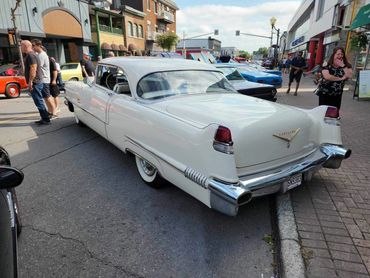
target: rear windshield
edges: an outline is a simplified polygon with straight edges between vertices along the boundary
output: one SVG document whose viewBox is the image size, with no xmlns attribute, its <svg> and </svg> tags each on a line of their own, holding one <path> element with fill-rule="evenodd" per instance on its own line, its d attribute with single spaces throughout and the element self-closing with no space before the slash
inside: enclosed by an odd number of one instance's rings
<svg viewBox="0 0 370 278">
<path fill-rule="evenodd" d="M 139 97 L 150 100 L 164 98 L 179 95 L 181 95 L 215 93 L 234 93 L 236 92 L 231 85 L 226 79 L 222 73 L 211 71 L 193 71 L 191 70 L 187 71 L 176 71 L 152 73 L 139 80 L 137 93 Z"/>
<path fill-rule="evenodd" d="M 228 80 L 232 80 L 230 81 L 237 80 L 244 80 L 244 79 L 237 69 L 235 68 L 223 67 L 218 68 L 221 70 Z"/>
</svg>

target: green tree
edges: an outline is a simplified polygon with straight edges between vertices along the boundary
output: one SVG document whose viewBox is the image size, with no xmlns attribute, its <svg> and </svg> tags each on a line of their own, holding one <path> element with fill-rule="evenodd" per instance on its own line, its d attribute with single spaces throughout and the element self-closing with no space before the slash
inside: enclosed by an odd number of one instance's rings
<svg viewBox="0 0 370 278">
<path fill-rule="evenodd" d="M 159 35 L 156 36 L 156 41 L 159 46 L 162 47 L 163 50 L 166 50 L 171 51 L 171 50 L 176 43 L 178 42 L 179 38 L 175 33 L 169 33 L 171 32 Z"/>
<path fill-rule="evenodd" d="M 243 50 L 239 52 L 239 57 L 246 58 L 244 59 L 250 60 L 251 58 L 251 54 L 249 52 L 245 51 L 243 51 Z"/>
<path fill-rule="evenodd" d="M 264 58 L 268 56 L 268 48 L 266 47 L 260 47 L 256 52 L 257 54 L 261 54 Z"/>
</svg>

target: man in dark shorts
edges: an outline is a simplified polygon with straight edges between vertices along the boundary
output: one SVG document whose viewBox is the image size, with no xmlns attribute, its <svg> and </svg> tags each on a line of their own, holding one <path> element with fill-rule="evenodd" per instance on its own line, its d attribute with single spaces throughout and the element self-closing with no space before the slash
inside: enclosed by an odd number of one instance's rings
<svg viewBox="0 0 370 278">
<path fill-rule="evenodd" d="M 90 54 L 86 52 L 83 53 L 83 58 L 80 62 L 81 67 L 82 69 L 82 73 L 84 80 L 84 81 L 88 78 L 94 78 L 95 68 L 93 64 L 90 59 Z"/>
<path fill-rule="evenodd" d="M 300 81 L 303 73 L 303 69 L 305 69 L 307 67 L 305 59 L 301 56 L 303 56 L 303 52 L 301 51 L 299 51 L 296 57 L 294 57 L 290 65 L 289 83 L 287 92 L 285 93 L 289 94 L 291 87 L 291 85 L 295 79 L 296 83 L 296 89 L 295 91 L 294 96 L 297 96 L 297 93 L 299 86 Z"/>
<path fill-rule="evenodd" d="M 58 86 L 57 84 L 57 80 L 58 72 L 56 62 L 54 57 L 49 57 L 50 71 L 50 93 L 53 99 L 54 104 L 55 108 L 55 112 L 52 116 L 52 117 L 57 118 L 60 111 L 59 104 L 60 103 L 59 98 L 60 91 Z"/>
<path fill-rule="evenodd" d="M 39 112 L 41 119 L 34 123 L 41 125 L 49 124 L 50 122 L 49 115 L 44 103 L 43 94 L 42 71 L 40 65 L 40 61 L 37 55 L 32 48 L 32 43 L 28 40 L 22 40 L 21 47 L 22 53 L 27 54 L 24 60 L 25 70 L 25 78 L 28 84 L 28 88 L 31 94 L 31 96 Z"/>
</svg>

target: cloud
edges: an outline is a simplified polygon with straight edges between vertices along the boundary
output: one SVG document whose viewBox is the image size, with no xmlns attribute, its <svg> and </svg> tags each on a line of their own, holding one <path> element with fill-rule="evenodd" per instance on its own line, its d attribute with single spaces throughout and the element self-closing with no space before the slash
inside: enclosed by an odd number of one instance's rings
<svg viewBox="0 0 370 278">
<path fill-rule="evenodd" d="M 251 36 L 242 35 L 237 38 L 234 31 L 239 30 L 243 33 L 250 33 L 259 35 L 270 36 L 271 32 L 270 18 L 273 17 L 277 18 L 276 27 L 280 29 L 280 35 L 286 30 L 291 19 L 301 2 L 302 1 L 282 1 L 266 2 L 250 7 L 244 7 L 228 5 L 202 5 L 187 7 L 178 11 L 176 17 L 177 27 L 177 34 L 181 39 L 183 35 L 185 31 L 186 37 L 190 37 L 212 32 L 216 29 L 219 29 L 220 36 L 212 36 L 221 41 L 223 46 L 234 46 L 241 50 L 246 50 L 250 52 L 256 50 L 260 47 L 268 47 L 270 44 L 270 40 Z M 276 43 L 276 33 L 274 36 L 274 43 Z"/>
</svg>

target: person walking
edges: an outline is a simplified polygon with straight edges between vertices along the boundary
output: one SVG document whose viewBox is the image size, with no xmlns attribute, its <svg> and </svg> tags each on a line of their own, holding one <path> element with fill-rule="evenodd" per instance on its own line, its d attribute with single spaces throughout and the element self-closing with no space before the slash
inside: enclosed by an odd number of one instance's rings
<svg viewBox="0 0 370 278">
<path fill-rule="evenodd" d="M 289 55 L 288 57 L 285 61 L 285 69 L 284 73 L 289 73 L 290 67 L 292 60 L 291 62 L 291 58 Z"/>
<path fill-rule="evenodd" d="M 57 118 L 60 111 L 59 104 L 60 103 L 59 98 L 60 91 L 58 86 L 57 81 L 58 72 L 56 62 L 54 57 L 49 57 L 50 73 L 50 93 L 52 97 L 54 106 L 55 108 L 55 112 L 52 116 L 55 118 Z"/>
<path fill-rule="evenodd" d="M 42 75 L 41 82 L 43 84 L 42 93 L 44 99 L 49 113 L 51 117 L 56 114 L 55 113 L 55 106 L 50 94 L 50 67 L 49 58 L 45 51 L 43 46 L 41 40 L 37 39 L 34 39 L 31 41 L 33 49 L 38 55 L 38 56 L 40 63 L 40 67 Z"/>
<path fill-rule="evenodd" d="M 323 64 L 322 71 L 322 79 L 319 85 L 316 93 L 319 97 L 319 105 L 327 105 L 336 107 L 338 110 L 338 117 L 339 115 L 339 110 L 341 106 L 341 103 L 344 85 L 346 80 L 352 77 L 352 67 L 346 58 L 344 49 L 340 47 L 336 47 L 327 62 Z"/>
<path fill-rule="evenodd" d="M 26 55 L 24 59 L 25 73 L 24 71 L 26 82 L 27 80 L 28 88 L 35 105 L 37 108 L 41 117 L 42 118 L 34 123 L 41 125 L 50 124 L 49 115 L 44 103 L 43 98 L 42 92 L 43 86 L 42 81 L 42 75 L 39 58 L 38 58 L 37 54 L 33 51 L 32 44 L 29 40 L 21 40 L 21 48 L 22 52 Z"/>
<path fill-rule="evenodd" d="M 88 52 L 84 52 L 83 54 L 83 58 L 80 62 L 81 67 L 82 71 L 82 74 L 85 82 L 87 78 L 88 78 L 92 79 L 94 76 L 95 68 L 90 59 L 90 55 Z"/>
<path fill-rule="evenodd" d="M 303 51 L 299 51 L 296 57 L 294 57 L 291 63 L 290 67 L 289 80 L 288 89 L 286 93 L 289 94 L 291 87 L 291 85 L 295 79 L 296 82 L 296 87 L 295 91 L 294 96 L 297 96 L 297 93 L 302 75 L 303 74 L 303 70 L 307 67 L 305 59 L 301 56 L 303 56 Z"/>
</svg>

